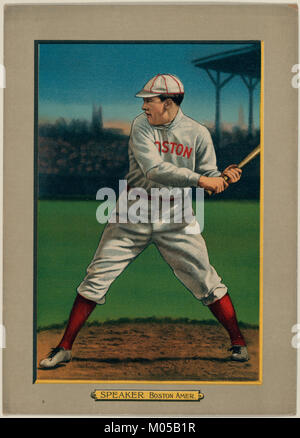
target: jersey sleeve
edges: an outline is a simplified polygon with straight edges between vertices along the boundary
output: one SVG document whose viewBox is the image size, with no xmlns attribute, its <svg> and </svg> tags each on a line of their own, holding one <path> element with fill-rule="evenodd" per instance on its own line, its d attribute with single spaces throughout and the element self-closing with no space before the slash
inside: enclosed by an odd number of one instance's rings
<svg viewBox="0 0 300 438">
<path fill-rule="evenodd" d="M 129 141 L 129 145 L 133 153 L 135 158 L 143 173 L 146 175 L 149 170 L 154 167 L 160 164 L 162 160 L 158 151 L 155 145 L 155 140 L 151 130 L 146 128 L 145 124 L 136 119 L 132 125 L 130 137 Z"/>
<path fill-rule="evenodd" d="M 142 123 L 135 121 L 133 123 L 130 136 L 129 145 L 138 164 L 147 178 L 157 183 L 168 186 L 179 187 L 188 187 L 197 186 L 200 175 L 187 168 L 180 168 L 171 163 L 164 162 L 155 144 L 155 139 L 150 127 L 149 128 Z"/>
<path fill-rule="evenodd" d="M 195 171 L 202 175 L 210 177 L 217 177 L 221 175 L 221 173 L 218 169 L 217 164 L 215 151 L 212 139 L 208 129 L 203 126 L 203 130 L 199 138 L 199 142 L 198 147 L 196 151 L 196 156 Z"/>
</svg>

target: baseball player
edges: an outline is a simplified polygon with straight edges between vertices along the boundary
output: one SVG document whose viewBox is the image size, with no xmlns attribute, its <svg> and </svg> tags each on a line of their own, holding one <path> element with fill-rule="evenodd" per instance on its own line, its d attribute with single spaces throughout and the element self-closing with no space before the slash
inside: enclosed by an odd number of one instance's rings
<svg viewBox="0 0 300 438">
<path fill-rule="evenodd" d="M 70 362 L 73 343 L 79 331 L 97 304 L 102 306 L 105 302 L 105 296 L 111 284 L 123 271 L 150 243 L 154 243 L 165 260 L 178 278 L 196 298 L 209 308 L 212 313 L 228 332 L 231 342 L 231 359 L 237 361 L 248 361 L 248 354 L 246 344 L 238 325 L 236 315 L 227 288 L 209 261 L 206 245 L 200 232 L 190 232 L 191 223 L 182 220 L 179 224 L 171 220 L 169 224 L 160 219 L 149 223 L 137 223 L 118 221 L 106 225 L 93 259 L 87 269 L 87 274 L 77 290 L 77 294 L 64 335 L 59 343 L 39 365 L 43 368 L 52 368 L 62 362 Z M 143 98 L 143 113 L 136 117 L 132 124 L 129 142 L 129 171 L 126 178 L 130 188 L 144 188 L 149 195 L 147 202 L 151 203 L 151 188 L 172 188 L 200 187 L 215 193 L 221 193 L 232 183 L 239 181 L 242 171 L 235 165 L 230 165 L 222 173 L 217 169 L 215 152 L 209 131 L 202 125 L 185 115 L 180 106 L 184 96 L 184 86 L 177 76 L 169 74 L 158 74 L 149 80 L 136 97 Z M 173 206 L 170 205 L 171 219 L 174 215 Z"/>
</svg>

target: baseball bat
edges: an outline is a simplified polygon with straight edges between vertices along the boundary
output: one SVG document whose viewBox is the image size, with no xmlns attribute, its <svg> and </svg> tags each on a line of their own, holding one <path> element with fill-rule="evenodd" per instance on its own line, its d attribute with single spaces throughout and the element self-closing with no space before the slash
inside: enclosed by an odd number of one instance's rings
<svg viewBox="0 0 300 438">
<path fill-rule="evenodd" d="M 260 144 L 252 151 L 239 163 L 237 167 L 241 169 L 247 164 L 255 158 L 260 152 Z M 228 181 L 229 178 L 226 175 L 223 177 L 225 181 Z M 211 191 L 207 191 L 208 194 L 211 195 L 214 193 Z"/>
</svg>

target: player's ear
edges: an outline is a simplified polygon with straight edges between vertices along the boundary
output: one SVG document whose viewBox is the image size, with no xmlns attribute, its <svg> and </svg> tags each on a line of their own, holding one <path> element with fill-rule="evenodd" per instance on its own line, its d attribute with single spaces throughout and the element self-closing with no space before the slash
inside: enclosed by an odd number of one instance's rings
<svg viewBox="0 0 300 438">
<path fill-rule="evenodd" d="M 172 99 L 169 98 L 164 101 L 164 105 L 165 109 L 168 109 L 172 104 Z"/>
</svg>

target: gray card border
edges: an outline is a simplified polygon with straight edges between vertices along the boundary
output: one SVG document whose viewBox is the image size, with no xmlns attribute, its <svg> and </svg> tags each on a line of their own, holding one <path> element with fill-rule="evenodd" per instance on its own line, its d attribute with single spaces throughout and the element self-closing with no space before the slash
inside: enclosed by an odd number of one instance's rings
<svg viewBox="0 0 300 438">
<path fill-rule="evenodd" d="M 5 6 L 5 23 L 4 60 L 7 76 L 4 104 L 4 319 L 7 337 L 3 360 L 3 408 L 6 415 L 29 415 L 152 416 L 269 415 L 294 415 L 296 411 L 296 352 L 291 345 L 291 329 L 297 318 L 296 282 L 297 228 L 297 92 L 291 85 L 291 66 L 297 63 L 298 10 L 287 5 L 163 5 L 67 5 Z M 263 380 L 261 384 L 138 384 L 56 383 L 32 384 L 33 318 L 33 300 L 34 185 L 34 40 L 65 40 L 216 40 L 260 40 L 264 42 L 264 113 L 263 258 Z M 101 388 L 200 389 L 206 397 L 197 404 L 189 403 L 105 402 L 97 403 L 90 397 L 91 391 Z"/>
</svg>

